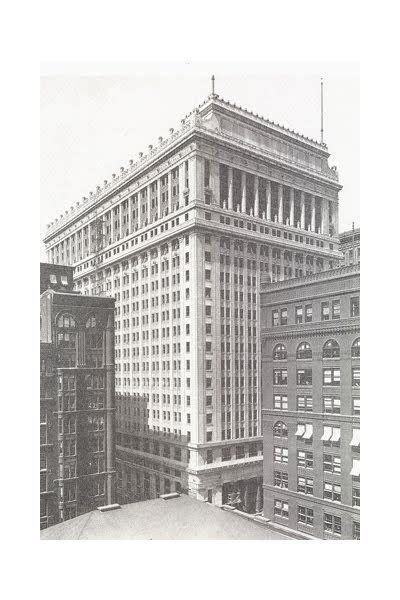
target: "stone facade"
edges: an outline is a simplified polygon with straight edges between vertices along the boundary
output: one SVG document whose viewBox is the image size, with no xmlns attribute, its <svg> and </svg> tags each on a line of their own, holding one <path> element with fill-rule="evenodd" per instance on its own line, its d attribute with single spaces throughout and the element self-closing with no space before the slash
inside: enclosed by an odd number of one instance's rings
<svg viewBox="0 0 400 600">
<path fill-rule="evenodd" d="M 155 496 L 165 491 L 184 490 L 195 497 L 219 504 L 239 495 L 241 503 L 254 508 L 262 474 L 262 456 L 258 290 L 262 277 L 274 282 L 334 267 L 339 259 L 337 230 L 339 185 L 337 171 L 329 166 L 326 146 L 286 129 L 212 95 L 182 121 L 181 128 L 134 161 L 49 227 L 45 240 L 50 262 L 74 265 L 75 288 L 85 294 L 95 292 L 116 297 L 115 327 L 118 499 L 121 503 Z"/>
</svg>

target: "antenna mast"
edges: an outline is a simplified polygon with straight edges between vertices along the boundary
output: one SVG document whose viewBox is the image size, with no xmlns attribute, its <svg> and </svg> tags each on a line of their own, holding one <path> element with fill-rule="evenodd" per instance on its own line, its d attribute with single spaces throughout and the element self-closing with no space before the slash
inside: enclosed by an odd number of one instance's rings
<svg viewBox="0 0 400 600">
<path fill-rule="evenodd" d="M 323 119 L 324 116 L 323 111 L 323 78 L 321 77 L 321 89 L 320 108 L 321 126 L 320 135 L 321 133 L 320 140 L 321 144 L 325 143 L 324 142 L 323 137 L 324 129 L 323 124 L 324 126 Z"/>
</svg>

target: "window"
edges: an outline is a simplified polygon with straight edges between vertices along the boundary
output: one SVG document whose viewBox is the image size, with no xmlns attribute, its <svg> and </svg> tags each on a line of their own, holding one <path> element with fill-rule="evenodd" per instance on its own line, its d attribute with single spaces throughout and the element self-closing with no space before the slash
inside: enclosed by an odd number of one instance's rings
<svg viewBox="0 0 400 600">
<path fill-rule="evenodd" d="M 287 308 L 283 308 L 282 310 L 281 308 L 280 323 L 282 325 L 287 325 Z"/>
<path fill-rule="evenodd" d="M 352 490 L 352 506 L 355 507 L 360 507 L 360 488 L 358 487 L 353 487 Z"/>
<path fill-rule="evenodd" d="M 360 475 L 360 460 L 356 458 L 353 458 L 352 464 L 352 468 L 350 474 L 353 477 L 357 477 L 357 479 Z"/>
<path fill-rule="evenodd" d="M 358 297 L 354 297 L 356 298 L 351 298 L 350 305 L 350 316 L 353 317 L 359 317 L 360 315 L 360 298 Z"/>
<path fill-rule="evenodd" d="M 284 501 L 280 500 L 275 500 L 274 503 L 274 515 L 277 516 L 284 518 L 288 518 L 289 516 L 289 510 L 288 503 Z"/>
<path fill-rule="evenodd" d="M 353 342 L 351 352 L 352 358 L 360 358 L 360 337 Z"/>
<path fill-rule="evenodd" d="M 86 322 L 86 328 L 95 328 L 96 326 L 96 319 L 93 315 L 89 317 Z"/>
<path fill-rule="evenodd" d="M 288 399 L 287 395 L 274 395 L 274 409 L 281 410 L 288 410 Z"/>
<path fill-rule="evenodd" d="M 360 368 L 352 368 L 352 386 L 355 387 L 360 387 Z"/>
<path fill-rule="evenodd" d="M 231 460 L 231 451 L 230 447 L 223 447 L 222 450 L 222 461 L 227 461 Z"/>
<path fill-rule="evenodd" d="M 356 540 L 360 540 L 360 523 L 355 521 L 353 521 L 353 539 Z"/>
<path fill-rule="evenodd" d="M 273 310 L 272 313 L 272 326 L 274 327 L 279 325 L 279 311 L 277 310 Z"/>
<path fill-rule="evenodd" d="M 324 482 L 323 494 L 323 498 L 327 500 L 335 501 L 336 502 L 340 502 L 341 500 L 341 486 L 340 484 L 336 484 L 329 482 Z"/>
<path fill-rule="evenodd" d="M 312 306 L 313 305 L 309 304 L 305 306 L 305 322 L 312 322 Z"/>
<path fill-rule="evenodd" d="M 207 262 L 211 262 L 211 252 L 207 251 L 206 251 L 204 255 L 205 257 L 205 261 Z"/>
<path fill-rule="evenodd" d="M 274 471 L 274 486 L 279 487 L 283 489 L 288 489 L 288 473 L 280 471 Z"/>
<path fill-rule="evenodd" d="M 312 350 L 310 344 L 306 342 L 302 342 L 302 344 L 301 342 L 297 348 L 296 357 L 296 358 L 301 360 L 310 359 L 312 358 Z"/>
<path fill-rule="evenodd" d="M 327 454 L 323 454 L 323 471 L 326 472 L 338 474 L 342 473 L 341 472 L 341 460 L 340 456 L 338 456 Z"/>
<path fill-rule="evenodd" d="M 337 516 L 325 513 L 324 514 L 324 531 L 328 533 L 330 533 L 341 536 L 341 518 Z"/>
<path fill-rule="evenodd" d="M 288 430 L 286 424 L 281 421 L 279 421 L 274 424 L 273 429 L 273 433 L 274 437 L 285 438 L 289 437 L 288 436 Z"/>
<path fill-rule="evenodd" d="M 314 514 L 313 509 L 305 507 L 299 506 L 298 507 L 298 523 L 304 525 L 313 526 L 313 520 Z"/>
<path fill-rule="evenodd" d="M 329 307 L 329 302 L 322 302 L 321 305 L 321 319 L 322 321 L 329 320 L 330 316 Z"/>
<path fill-rule="evenodd" d="M 303 396 L 303 395 L 297 397 L 297 410 L 303 412 L 312 412 L 313 408 L 313 403 L 312 396 Z"/>
<path fill-rule="evenodd" d="M 351 439 L 350 446 L 357 448 L 360 446 L 360 429 L 358 428 L 353 428 L 352 441 Z"/>
<path fill-rule="evenodd" d="M 206 459 L 206 463 L 209 464 L 213 463 L 213 451 L 211 450 L 207 450 Z"/>
<path fill-rule="evenodd" d="M 340 384 L 340 368 L 324 368 L 323 371 L 323 385 L 330 386 L 339 386 Z"/>
<path fill-rule="evenodd" d="M 274 446 L 274 461 L 280 463 L 288 463 L 288 448 L 278 446 Z"/>
<path fill-rule="evenodd" d="M 333 301 L 332 302 L 332 319 L 340 319 L 340 300 L 335 300 Z"/>
<path fill-rule="evenodd" d="M 297 466 L 299 467 L 311 469 L 313 468 L 313 453 L 309 451 L 299 450 L 297 452 Z"/>
<path fill-rule="evenodd" d="M 298 423 L 296 432 L 296 436 L 298 439 L 311 440 L 311 439 L 313 435 L 313 425 L 311 424 Z"/>
<path fill-rule="evenodd" d="M 341 432 L 340 427 L 330 426 L 324 426 L 323 431 L 323 435 L 320 439 L 327 445 L 334 445 L 338 446 L 340 442 Z"/>
<path fill-rule="evenodd" d="M 69 315 L 62 315 L 57 319 L 57 324 L 58 328 L 66 329 L 75 328 L 76 325 L 73 317 Z"/>
<path fill-rule="evenodd" d="M 207 431 L 206 436 L 206 441 L 208 442 L 212 441 L 212 433 L 211 431 Z"/>
<path fill-rule="evenodd" d="M 273 372 L 273 384 L 276 385 L 287 385 L 287 369 L 274 369 Z"/>
<path fill-rule="evenodd" d="M 298 477 L 297 487 L 297 491 L 308 495 L 313 495 L 313 478 Z"/>
<path fill-rule="evenodd" d="M 360 415 L 360 397 L 353 397 L 352 400 L 352 414 L 355 415 Z"/>
<path fill-rule="evenodd" d="M 312 369 L 297 369 L 297 385 L 312 385 Z"/>
<path fill-rule="evenodd" d="M 283 344 L 279 344 L 277 345 L 276 345 L 273 351 L 273 360 L 286 360 L 287 358 L 287 352 L 286 348 Z"/>
<path fill-rule="evenodd" d="M 303 321 L 303 307 L 301 306 L 296 306 L 295 309 L 295 323 L 297 324 L 301 324 Z"/>
<path fill-rule="evenodd" d="M 341 401 L 340 397 L 332 397 L 328 396 L 330 397 L 324 397 L 323 400 L 323 409 L 325 413 L 334 414 L 340 414 L 341 410 Z"/>
<path fill-rule="evenodd" d="M 241 459 L 245 457 L 245 455 L 244 446 L 242 445 L 238 446 L 236 446 L 236 452 L 235 450 L 236 459 Z"/>
<path fill-rule="evenodd" d="M 334 358 L 339 358 L 340 356 L 340 348 L 338 342 L 334 340 L 329 340 L 323 345 L 322 357 L 331 359 Z"/>
</svg>

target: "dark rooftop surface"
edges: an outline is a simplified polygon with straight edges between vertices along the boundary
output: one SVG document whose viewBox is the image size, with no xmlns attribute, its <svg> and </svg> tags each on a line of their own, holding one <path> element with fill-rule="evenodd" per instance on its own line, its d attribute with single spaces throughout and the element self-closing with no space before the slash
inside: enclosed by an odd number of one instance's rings
<svg viewBox="0 0 400 600">
<path fill-rule="evenodd" d="M 183 495 L 177 498 L 167 500 L 159 499 L 150 500 L 124 505 L 117 509 L 106 512 L 96 510 L 48 528 L 41 531 L 41 540 L 208 540 L 278 540 L 291 539 L 283 534 L 268 529 L 263 525 L 249 520 L 204 502 Z"/>
</svg>

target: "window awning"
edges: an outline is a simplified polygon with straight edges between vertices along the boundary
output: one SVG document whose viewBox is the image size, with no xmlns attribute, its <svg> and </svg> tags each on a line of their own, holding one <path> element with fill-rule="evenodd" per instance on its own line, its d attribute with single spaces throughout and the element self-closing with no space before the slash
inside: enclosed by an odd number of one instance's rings
<svg viewBox="0 0 400 600">
<path fill-rule="evenodd" d="M 312 437 L 313 433 L 313 428 L 312 424 L 306 424 L 305 428 L 305 432 L 303 438 L 304 439 L 309 439 Z"/>
<path fill-rule="evenodd" d="M 332 442 L 336 442 L 340 440 L 341 434 L 340 428 L 336 428 L 336 426 L 333 430 L 332 436 L 330 441 Z"/>
<path fill-rule="evenodd" d="M 321 436 L 321 441 L 329 441 L 332 435 L 332 427 L 324 427 L 324 432 L 322 438 Z"/>
<path fill-rule="evenodd" d="M 356 447 L 360 446 L 360 430 L 358 429 L 353 429 L 353 437 L 350 443 L 350 444 L 352 447 Z"/>
<path fill-rule="evenodd" d="M 357 459 L 353 459 L 353 465 L 351 470 L 350 475 L 357 477 L 360 476 L 360 461 Z"/>
<path fill-rule="evenodd" d="M 301 437 L 305 434 L 306 428 L 304 424 L 298 424 L 297 427 L 296 436 Z"/>
</svg>

